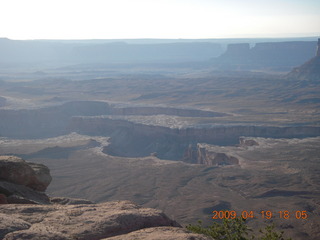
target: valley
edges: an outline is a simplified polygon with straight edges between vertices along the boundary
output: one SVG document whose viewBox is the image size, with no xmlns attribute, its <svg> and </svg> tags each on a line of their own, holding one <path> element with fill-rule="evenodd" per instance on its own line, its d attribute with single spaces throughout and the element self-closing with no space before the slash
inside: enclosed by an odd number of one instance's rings
<svg viewBox="0 0 320 240">
<path fill-rule="evenodd" d="M 62 51 L 73 46 L 60 43 L 59 57 L 65 61 L 60 62 L 45 51 L 35 51 L 35 62 L 30 63 L 26 54 L 20 58 L 33 66 L 13 64 L 11 68 L 5 66 L 11 61 L 18 61 L 13 54 L 9 60 L 1 58 L 0 89 L 0 155 L 15 155 L 31 162 L 45 164 L 51 170 L 52 182 L 46 192 L 52 197 L 67 197 L 87 199 L 94 202 L 129 200 L 137 204 L 162 210 L 166 215 L 184 225 L 202 220 L 208 226 L 212 221 L 212 211 L 231 210 L 238 212 L 253 211 L 255 216 L 247 222 L 255 231 L 271 223 L 294 239 L 320 239 L 320 190 L 319 186 L 320 128 L 320 78 L 302 64 L 310 58 L 316 45 L 314 41 L 305 42 L 275 43 L 235 44 L 220 46 L 216 43 L 185 43 L 174 49 L 175 44 L 159 44 L 155 46 L 104 43 L 97 46 L 75 45 L 73 51 Z M 172 48 L 178 56 L 169 63 L 170 54 L 164 52 L 153 59 L 152 54 Z M 261 210 L 274 212 L 273 218 L 269 219 L 261 217 Z M 308 219 L 296 219 L 296 211 L 306 211 Z M 291 60 L 286 62 L 286 56 L 274 61 L 278 52 L 286 53 Z M 288 210 L 291 214 L 287 220 L 277 214 Z M 9 40 L 1 39 L 8 46 L 23 46 Z M 136 59 L 131 54 L 143 50 L 148 49 Z M 287 74 L 292 68 L 300 65 L 304 66 Z M 319 55 L 311 63 L 317 65 Z M 114 56 L 114 61 L 110 59 L 105 56 Z M 308 74 L 303 73 L 303 69 L 308 69 Z"/>
</svg>

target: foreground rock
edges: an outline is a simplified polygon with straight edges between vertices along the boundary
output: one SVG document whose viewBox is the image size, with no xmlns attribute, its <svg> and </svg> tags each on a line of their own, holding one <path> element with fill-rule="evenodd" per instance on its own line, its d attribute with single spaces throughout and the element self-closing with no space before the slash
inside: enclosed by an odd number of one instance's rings
<svg viewBox="0 0 320 240">
<path fill-rule="evenodd" d="M 16 184 L 23 185 L 37 191 L 45 191 L 52 179 L 50 173 L 49 169 L 45 166 L 41 164 L 32 163 L 28 163 L 22 159 L 14 156 L 0 156 L 0 179 L 9 182 Z"/>
<path fill-rule="evenodd" d="M 134 239 L 155 240 L 212 240 L 212 238 L 205 236 L 197 234 L 191 233 L 182 228 L 164 227 L 157 227 L 153 228 L 150 228 L 138 230 L 128 234 L 107 238 L 104 240 L 130 240 Z"/>
<path fill-rule="evenodd" d="M 29 239 L 34 239 L 49 240 L 53 239 L 58 240 L 76 239 L 81 240 L 96 240 L 120 235 L 117 239 L 208 239 L 196 234 L 192 234 L 182 229 L 178 223 L 170 219 L 162 212 L 158 210 L 146 208 L 142 208 L 128 201 L 120 201 L 118 202 L 109 202 L 98 204 L 64 205 L 57 204 L 47 205 L 18 205 L 14 204 L 8 205 L 0 205 L 0 238 L 6 240 Z M 156 228 L 154 227 L 166 226 L 166 228 Z M 136 232 L 133 231 L 144 229 Z M 122 234 L 132 233 L 127 235 Z M 166 238 L 159 238 L 160 236 Z"/>
<path fill-rule="evenodd" d="M 0 203 L 3 204 L 50 204 L 50 199 L 44 192 L 51 181 L 51 177 L 49 169 L 45 166 L 41 164 L 29 163 L 20 158 L 13 156 L 0 156 L 0 196 L 1 194 Z"/>
</svg>

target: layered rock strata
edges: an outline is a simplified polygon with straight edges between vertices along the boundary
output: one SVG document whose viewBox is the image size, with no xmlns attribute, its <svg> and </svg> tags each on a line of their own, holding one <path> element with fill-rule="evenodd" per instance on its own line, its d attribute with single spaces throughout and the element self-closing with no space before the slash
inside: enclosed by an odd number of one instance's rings
<svg viewBox="0 0 320 240">
<path fill-rule="evenodd" d="M 152 153 L 156 153 L 160 159 L 179 160 L 183 159 L 185 154 L 191 153 L 184 153 L 191 143 L 194 147 L 198 143 L 205 143 L 219 145 L 233 145 L 238 143 L 239 137 L 243 136 L 252 137 L 294 138 L 295 137 L 299 138 L 303 137 L 316 136 L 320 135 L 320 127 L 303 127 L 299 126 L 295 127 L 256 126 L 224 126 L 202 127 L 170 128 L 170 126 L 160 126 L 137 123 L 125 120 L 116 120 L 106 117 L 73 117 L 69 127 L 70 131 L 76 132 L 87 135 L 102 135 L 111 137 L 110 144 L 104 151 L 104 152 L 114 156 L 135 157 L 139 157 L 148 156 Z"/>
<path fill-rule="evenodd" d="M 0 238 L 5 240 L 14 239 L 36 239 L 49 240 L 53 239 L 60 240 L 74 239 L 83 240 L 96 240 L 124 234 L 141 229 L 163 226 L 167 227 L 167 233 L 173 240 L 175 234 L 178 235 L 184 234 L 186 240 L 189 233 L 184 230 L 179 228 L 179 224 L 169 218 L 159 210 L 146 208 L 142 208 L 128 201 L 121 201 L 117 202 L 108 202 L 99 204 L 65 205 L 0 205 Z M 116 239 L 130 239 L 130 237 L 122 236 Z M 148 233 L 153 235 L 153 230 Z M 204 238 L 194 238 L 197 239 L 206 239 Z"/>
</svg>

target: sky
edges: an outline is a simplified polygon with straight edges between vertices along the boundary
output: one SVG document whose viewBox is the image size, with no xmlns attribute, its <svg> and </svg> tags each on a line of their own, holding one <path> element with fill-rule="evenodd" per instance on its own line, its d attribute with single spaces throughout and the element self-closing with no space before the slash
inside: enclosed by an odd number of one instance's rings
<svg viewBox="0 0 320 240">
<path fill-rule="evenodd" d="M 0 36 L 12 39 L 132 39 L 140 38 L 185 39 L 218 38 L 277 37 L 295 37 L 320 36 L 320 0 L 0 0 Z"/>
</svg>

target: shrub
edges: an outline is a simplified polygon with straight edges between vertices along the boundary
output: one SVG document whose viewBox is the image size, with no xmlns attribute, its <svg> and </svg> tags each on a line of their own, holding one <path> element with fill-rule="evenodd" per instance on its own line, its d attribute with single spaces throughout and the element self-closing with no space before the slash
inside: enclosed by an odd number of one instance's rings
<svg viewBox="0 0 320 240">
<path fill-rule="evenodd" d="M 216 240 L 245 240 L 256 239 L 252 230 L 245 223 L 245 219 L 239 218 L 233 219 L 223 219 L 222 223 L 214 222 L 211 226 L 205 227 L 202 226 L 202 222 L 199 220 L 197 225 L 188 224 L 187 229 L 195 233 L 203 234 L 211 237 Z M 262 234 L 257 239 L 262 240 L 291 240 L 291 238 L 285 239 L 283 236 L 283 232 L 276 232 L 274 224 L 265 227 L 265 229 L 261 229 L 258 231 Z"/>
</svg>

